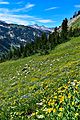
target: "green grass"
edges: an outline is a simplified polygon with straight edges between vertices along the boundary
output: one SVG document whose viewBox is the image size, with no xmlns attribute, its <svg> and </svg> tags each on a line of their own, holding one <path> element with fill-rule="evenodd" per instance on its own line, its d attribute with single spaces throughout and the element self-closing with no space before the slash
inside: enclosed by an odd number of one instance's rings
<svg viewBox="0 0 80 120">
<path fill-rule="evenodd" d="M 51 51 L 49 55 L 42 56 L 36 55 L 26 58 L 17 60 L 15 61 L 8 61 L 0 64 L 0 120 L 39 120 L 37 119 L 44 120 L 79 120 L 80 116 L 80 37 L 76 37 L 78 38 L 73 38 L 69 41 L 60 45 L 58 45 L 55 49 Z"/>
<path fill-rule="evenodd" d="M 80 28 L 80 16 L 72 25 L 73 28 Z"/>
</svg>

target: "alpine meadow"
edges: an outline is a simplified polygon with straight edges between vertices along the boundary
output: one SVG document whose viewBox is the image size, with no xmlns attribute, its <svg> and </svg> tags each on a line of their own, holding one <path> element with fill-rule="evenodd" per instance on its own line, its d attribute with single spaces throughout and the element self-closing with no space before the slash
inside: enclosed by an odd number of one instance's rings
<svg viewBox="0 0 80 120">
<path fill-rule="evenodd" d="M 18 1 L 14 2 L 10 0 L 5 1 L 1 0 L 0 3 L 1 6 L 0 11 L 0 120 L 80 120 L 80 10 L 80 6 L 79 1 L 72 0 L 66 2 L 60 1 L 62 2 L 57 2 L 53 1 L 53 7 L 48 7 L 52 5 L 52 1 L 48 1 L 45 6 L 47 8 L 44 8 L 45 1 L 42 6 L 42 0 L 40 1 L 33 0 L 26 3 L 26 1 Z M 66 8 L 68 11 L 65 12 L 65 8 L 63 5 L 64 4 L 70 5 Z M 57 21 L 56 22 L 51 19 L 45 19 L 48 18 L 54 17 Z M 40 18 L 39 15 L 43 17 L 45 18 Z M 66 15 L 70 13 L 70 16 Z M 73 7 L 72 7 L 73 2 L 74 3 Z M 67 17 L 64 17 L 64 13 L 65 15 Z M 36 18 L 34 15 L 35 12 Z M 60 15 L 63 13 L 63 16 Z M 17 5 L 17 9 L 15 8 Z M 51 24 L 54 23 L 54 25 Z"/>
</svg>

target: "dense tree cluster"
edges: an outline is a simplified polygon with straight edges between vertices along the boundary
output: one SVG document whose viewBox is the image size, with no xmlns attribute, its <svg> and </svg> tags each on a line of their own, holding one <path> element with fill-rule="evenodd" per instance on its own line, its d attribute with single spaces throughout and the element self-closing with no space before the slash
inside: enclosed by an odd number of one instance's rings
<svg viewBox="0 0 80 120">
<path fill-rule="evenodd" d="M 74 13 L 73 17 L 69 19 L 71 19 L 77 17 L 79 14 L 80 16 L 80 9 L 79 11 Z"/>
<path fill-rule="evenodd" d="M 65 18 L 62 23 L 61 27 L 59 28 L 56 27 L 54 28 L 54 32 L 47 36 L 46 33 L 43 33 L 41 37 L 36 36 L 34 42 L 26 43 L 26 45 L 22 46 L 24 45 L 20 45 L 20 47 L 19 48 L 13 47 L 12 46 L 8 53 L 5 54 L 5 53 L 0 56 L 0 61 L 2 62 L 6 60 L 15 59 L 17 59 L 23 57 L 27 57 L 31 55 L 33 55 L 37 53 L 41 54 L 39 55 L 44 55 L 49 53 L 50 50 L 54 49 L 57 45 L 67 41 L 71 38 L 69 37 L 75 37 L 80 36 L 80 28 L 78 28 L 72 29 L 72 26 L 69 30 L 68 27 L 68 20 Z"/>
</svg>

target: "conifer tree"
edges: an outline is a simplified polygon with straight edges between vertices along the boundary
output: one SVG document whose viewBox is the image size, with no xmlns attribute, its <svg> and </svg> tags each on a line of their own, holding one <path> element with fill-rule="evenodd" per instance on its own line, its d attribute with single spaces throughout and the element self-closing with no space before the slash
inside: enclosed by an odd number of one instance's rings
<svg viewBox="0 0 80 120">
<path fill-rule="evenodd" d="M 73 35 L 73 31 L 71 26 L 68 33 L 69 38 L 70 37 L 74 36 Z"/>
<path fill-rule="evenodd" d="M 67 41 L 68 37 L 68 21 L 66 17 L 64 21 L 63 19 L 62 26 L 61 36 L 62 42 L 63 42 Z"/>
<path fill-rule="evenodd" d="M 58 32 L 57 27 L 55 27 L 54 30 L 54 44 L 55 46 L 60 43 L 59 33 Z"/>
</svg>

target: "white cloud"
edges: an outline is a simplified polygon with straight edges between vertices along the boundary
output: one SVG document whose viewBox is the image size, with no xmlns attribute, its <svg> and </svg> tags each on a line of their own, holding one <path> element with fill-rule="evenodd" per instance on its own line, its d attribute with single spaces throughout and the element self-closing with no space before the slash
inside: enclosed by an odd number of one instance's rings
<svg viewBox="0 0 80 120">
<path fill-rule="evenodd" d="M 24 7 L 27 9 L 31 8 L 35 6 L 35 4 L 31 4 L 29 3 Z"/>
<path fill-rule="evenodd" d="M 17 13 L 23 10 L 24 11 L 34 7 L 35 5 L 36 4 L 31 4 L 29 3 L 27 4 L 22 8 L 16 9 L 2 8 L 0 8 L 0 20 L 3 20 L 8 23 L 14 23 L 24 25 L 29 25 L 35 23 L 40 23 L 45 24 L 55 22 L 50 19 L 39 18 L 35 16 L 31 16 L 27 14 L 22 13 L 24 14 Z"/>
<path fill-rule="evenodd" d="M 0 20 L 2 20 L 3 22 L 3 20 L 7 22 L 8 23 L 12 23 L 24 25 L 28 25 L 29 23 L 29 22 L 25 20 L 20 18 L 19 16 L 15 15 L 2 14 L 0 14 Z"/>
<path fill-rule="evenodd" d="M 80 5 L 76 5 L 73 7 L 80 8 Z"/>
<path fill-rule="evenodd" d="M 7 22 L 8 23 L 14 23 L 24 25 L 29 25 L 35 23 L 41 23 L 43 24 L 46 23 L 44 24 L 49 23 L 55 22 L 50 19 L 36 18 L 38 17 L 33 16 L 25 15 L 27 14 L 21 15 L 19 15 L 7 13 L 2 14 L 4 13 L 0 13 L 0 20 L 3 20 Z"/>
<path fill-rule="evenodd" d="M 37 20 L 38 22 L 43 23 L 49 23 L 54 22 L 52 20 L 48 19 L 41 19 Z"/>
<path fill-rule="evenodd" d="M 9 9 L 5 8 L 0 8 L 0 13 L 4 13 L 2 14 L 10 12 Z"/>
<path fill-rule="evenodd" d="M 2 0 L 0 2 L 0 4 L 6 4 L 4 5 L 10 4 L 10 3 L 6 1 L 2 1 Z"/>
<path fill-rule="evenodd" d="M 28 4 L 21 8 L 17 9 L 13 9 L 12 12 L 18 12 L 27 10 L 34 7 L 36 5 L 34 4 L 28 3 Z"/>
<path fill-rule="evenodd" d="M 16 4 L 20 4 L 19 5 L 23 3 L 23 1 L 19 1 L 21 2 L 17 2 Z"/>
<path fill-rule="evenodd" d="M 47 11 L 53 10 L 59 8 L 57 7 L 51 7 L 44 10 Z"/>
</svg>

